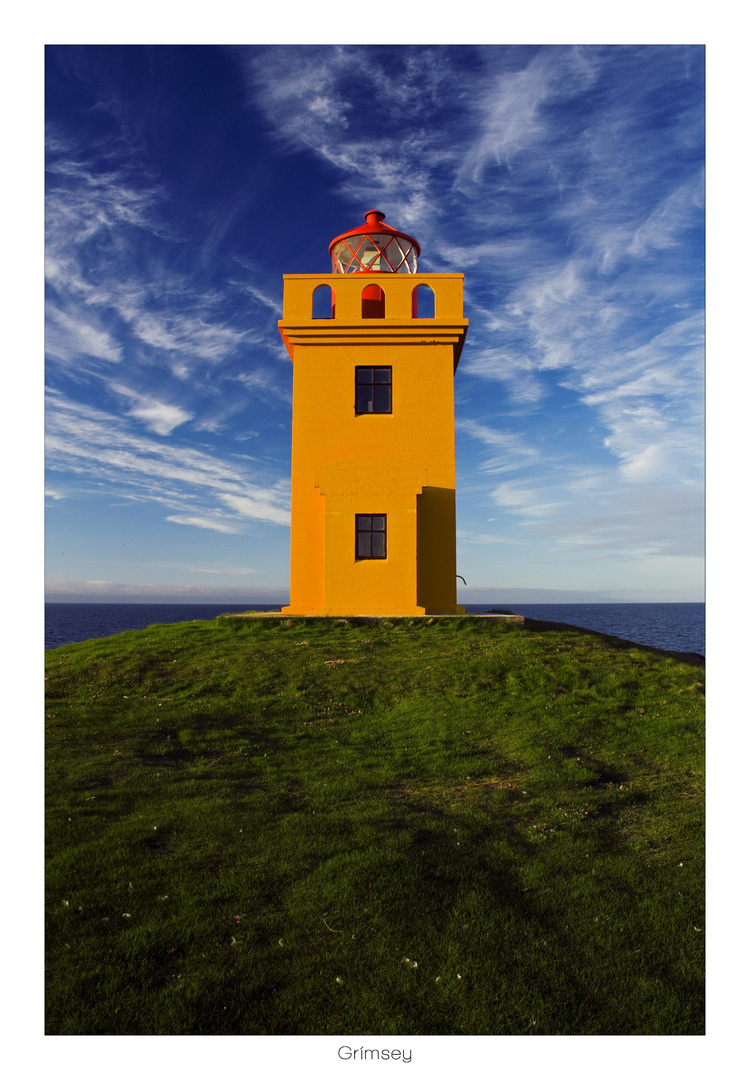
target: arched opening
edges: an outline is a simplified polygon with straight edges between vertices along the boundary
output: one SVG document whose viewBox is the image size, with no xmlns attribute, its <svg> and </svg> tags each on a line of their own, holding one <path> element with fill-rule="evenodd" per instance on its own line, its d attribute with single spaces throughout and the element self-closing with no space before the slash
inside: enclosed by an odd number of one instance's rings
<svg viewBox="0 0 750 1080">
<path fill-rule="evenodd" d="M 335 293 L 329 285 L 325 284 L 321 284 L 314 290 L 312 300 L 312 319 L 328 319 L 335 318 Z"/>
<path fill-rule="evenodd" d="M 365 287 L 362 293 L 362 318 L 385 318 L 385 294 L 382 288 L 378 285 L 372 284 Z"/>
<path fill-rule="evenodd" d="M 412 294 L 412 318 L 435 318 L 435 296 L 431 286 L 424 284 L 420 284 L 413 289 Z"/>
</svg>

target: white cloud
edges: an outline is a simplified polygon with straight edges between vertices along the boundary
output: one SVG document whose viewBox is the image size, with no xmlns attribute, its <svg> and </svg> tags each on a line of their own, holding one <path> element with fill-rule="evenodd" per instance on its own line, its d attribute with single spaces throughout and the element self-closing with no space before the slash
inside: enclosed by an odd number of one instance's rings
<svg viewBox="0 0 750 1080">
<path fill-rule="evenodd" d="M 167 435 L 176 427 L 184 423 L 194 415 L 178 407 L 155 401 L 150 403 L 143 402 L 129 410 L 128 414 L 142 420 L 154 432 L 161 435 Z"/>
<path fill-rule="evenodd" d="M 435 203 L 428 191 L 436 165 L 454 156 L 434 135 L 433 126 L 440 109 L 438 91 L 451 86 L 454 78 L 451 65 L 441 60 L 442 50 L 392 49 L 388 71 L 374 49 L 342 47 L 280 47 L 248 56 L 245 67 L 253 101 L 264 110 L 280 143 L 289 149 L 308 149 L 341 172 L 341 190 L 357 203 L 387 203 L 388 219 L 407 229 L 425 225 L 435 215 Z M 370 118 L 366 138 L 361 135 L 363 114 Z M 373 117 L 373 102 L 377 102 L 377 114 Z M 423 115 L 424 125 L 414 122 Z"/>
<path fill-rule="evenodd" d="M 489 164 L 510 164 L 521 154 L 530 150 L 549 138 L 549 120 L 543 115 L 543 107 L 551 101 L 576 95 L 592 82 L 598 66 L 593 51 L 552 49 L 539 51 L 525 67 L 496 74 L 474 103 L 475 121 L 470 128 L 477 133 L 457 177 L 457 187 L 465 186 L 467 179 L 478 184 Z"/>
<path fill-rule="evenodd" d="M 545 501 L 545 496 L 537 489 L 522 488 L 517 481 L 506 481 L 495 487 L 490 493 L 491 500 L 497 505 L 526 516 L 536 517 L 548 515 L 561 504 L 555 501 Z"/>
<path fill-rule="evenodd" d="M 123 396 L 136 402 L 127 412 L 127 415 L 132 416 L 144 422 L 149 429 L 160 435 L 168 435 L 177 427 L 191 419 L 193 415 L 180 407 L 166 403 L 138 394 L 122 384 L 109 383 L 110 389 Z"/>
<path fill-rule="evenodd" d="M 219 499 L 234 509 L 239 518 L 250 518 L 284 524 L 289 522 L 288 495 L 285 481 L 264 484 L 249 477 L 246 466 L 226 461 L 191 447 L 160 442 L 132 433 L 124 420 L 97 409 L 68 400 L 62 394 L 49 392 L 47 413 L 47 452 L 50 472 L 64 471 L 87 479 L 89 483 L 125 497 L 166 505 L 178 515 L 211 519 L 217 510 L 214 500 Z"/>
<path fill-rule="evenodd" d="M 122 350 L 110 333 L 105 330 L 94 313 L 84 311 L 77 305 L 72 305 L 70 310 L 66 311 L 49 302 L 46 309 L 47 325 L 45 337 L 45 350 L 48 356 L 68 364 L 79 359 L 83 355 L 105 360 L 109 363 L 119 363 L 122 356 Z"/>
<path fill-rule="evenodd" d="M 703 548 L 703 488 L 700 482 L 674 483 L 674 477 L 661 466 L 658 447 L 651 455 L 645 454 L 641 462 L 636 461 L 624 484 L 612 469 L 579 468 L 573 463 L 556 467 L 545 484 L 541 477 L 535 486 L 522 487 L 523 480 L 502 484 L 491 492 L 491 500 L 521 521 L 523 533 L 530 543 L 534 538 L 542 538 L 549 549 L 590 551 L 593 557 L 614 556 L 627 560 L 657 557 L 700 558 Z M 519 536 L 515 526 L 511 534 Z"/>
<path fill-rule="evenodd" d="M 47 194 L 46 279 L 51 293 L 47 338 L 48 356 L 69 365 L 83 355 L 110 362 L 121 361 L 125 349 L 140 362 L 123 372 L 120 379 L 135 382 L 149 365 L 167 366 L 178 379 L 195 378 L 195 370 L 202 365 L 218 366 L 251 342 L 265 342 L 265 333 L 238 323 L 239 317 L 231 302 L 236 289 L 228 282 L 224 288 L 202 288 L 196 275 L 177 270 L 177 244 L 186 240 L 164 226 L 162 206 L 167 194 L 150 182 L 140 166 L 125 165 L 103 176 L 77 157 L 73 149 L 52 139 L 59 156 L 52 155 L 49 190 Z M 98 374 L 90 363 L 75 374 Z"/>
<path fill-rule="evenodd" d="M 281 317 L 283 306 L 279 299 L 269 296 L 267 292 L 247 281 L 232 281 L 231 283 L 239 292 L 248 295 L 259 304 L 265 307 L 275 315 Z"/>
<path fill-rule="evenodd" d="M 657 479 L 665 474 L 665 457 L 664 448 L 657 444 L 651 444 L 633 456 L 622 465 L 621 471 L 626 480 L 646 480 Z"/>
<path fill-rule="evenodd" d="M 326 134 L 332 129 L 339 131 L 347 127 L 347 113 L 350 107 L 338 88 L 337 81 L 342 70 L 348 70 L 352 67 L 348 52 L 344 48 L 317 49 L 306 52 L 303 48 L 287 49 L 282 47 L 273 49 L 250 60 L 248 71 L 259 99 L 266 111 L 275 118 L 279 135 L 292 145 L 324 144 Z"/>
<path fill-rule="evenodd" d="M 290 512 L 262 498 L 236 495 L 223 492 L 218 497 L 242 517 L 254 518 L 271 521 L 280 524 L 289 524 L 291 519 Z"/>
<path fill-rule="evenodd" d="M 240 531 L 237 528 L 226 523 L 210 518 L 195 517 L 171 515 L 166 518 L 167 521 L 179 524 L 197 527 L 203 529 L 213 530 L 218 532 L 234 534 Z"/>
<path fill-rule="evenodd" d="M 515 352 L 508 348 L 481 348 L 475 349 L 467 348 L 461 362 L 461 373 L 504 383 L 511 402 L 521 405 L 534 405 L 542 399 L 547 392 L 543 382 L 539 377 L 539 367 L 530 356 Z"/>
<path fill-rule="evenodd" d="M 58 249 L 55 240 L 63 237 L 77 244 L 86 243 L 99 234 L 109 234 L 125 226 L 165 234 L 165 229 L 154 213 L 154 208 L 165 193 L 155 185 L 141 184 L 137 187 L 128 180 L 125 168 L 105 173 L 93 170 L 82 160 L 76 160 L 77 152 L 74 143 L 60 140 L 59 133 L 47 138 L 48 159 L 46 169 L 51 180 L 48 186 L 45 205 L 48 237 L 53 255 Z"/>
<path fill-rule="evenodd" d="M 291 404 L 291 387 L 287 385 L 278 385 L 275 373 L 267 367 L 257 367 L 251 370 L 246 370 L 232 376 L 232 380 L 240 383 L 261 400 L 270 396 Z"/>
<path fill-rule="evenodd" d="M 495 75 L 488 90 L 483 94 L 476 110 L 478 121 L 476 128 L 478 133 L 473 145 L 466 153 L 464 163 L 458 174 L 457 182 L 460 186 L 466 178 L 478 183 L 488 163 L 508 163 L 521 151 L 540 141 L 548 128 L 540 116 L 540 107 L 552 91 L 548 66 L 538 60 L 522 70 Z"/>
<path fill-rule="evenodd" d="M 519 451 L 533 455 L 534 451 L 522 446 L 518 437 L 514 433 L 498 430 L 470 419 L 456 420 L 456 429 L 468 434 L 486 445 Z"/>
<path fill-rule="evenodd" d="M 612 93 L 605 76 L 598 83 L 595 109 L 585 95 L 614 54 L 592 47 L 508 53 L 484 50 L 485 69 L 478 78 L 447 67 L 429 93 L 460 104 L 439 141 L 412 124 L 407 137 L 395 136 L 409 86 L 403 70 L 375 97 L 384 123 L 358 138 L 366 114 L 349 81 L 355 59 L 358 88 L 380 87 L 378 51 L 318 50 L 294 54 L 300 63 L 291 78 L 273 69 L 284 56 L 272 49 L 252 71 L 262 107 L 288 145 L 318 153 L 341 172 L 341 191 L 362 204 L 382 202 L 390 223 L 414 232 L 423 247 L 422 267 L 466 270 L 466 303 L 471 325 L 457 380 L 457 431 L 480 443 L 484 452 L 463 471 L 475 500 L 480 490 L 513 521 L 513 537 L 543 535 L 553 546 L 607 552 L 631 549 L 644 555 L 681 545 L 663 507 L 672 506 L 695 552 L 696 482 L 702 458 L 701 323 L 694 314 L 699 264 L 654 262 L 656 255 L 678 253 L 686 229 L 701 224 L 700 174 L 674 185 L 670 179 L 675 142 L 699 131 L 690 116 L 655 138 L 644 130 L 649 98 L 662 76 L 643 51 L 631 50 L 625 60 L 645 73 L 627 96 Z M 512 433 L 491 417 L 485 398 L 516 418 Z M 519 479 L 482 488 L 483 478 L 510 472 Z M 475 379 L 502 384 L 503 394 L 474 388 Z M 569 451 L 555 455 L 566 430 Z M 658 327 L 647 342 L 642 339 L 648 325 Z M 327 107 L 308 105 L 320 94 Z M 602 467 L 587 467 L 586 452 Z M 506 70 L 493 69 L 499 55 Z M 672 492 L 686 494 L 684 507 Z M 475 535 L 490 542 L 481 526 Z"/>
<path fill-rule="evenodd" d="M 636 231 L 628 248 L 628 253 L 638 256 L 646 255 L 649 250 L 673 247 L 678 243 L 678 234 L 695 222 L 695 211 L 703 207 L 703 177 L 702 172 L 681 184 L 667 195 L 649 215 L 646 220 Z"/>
<path fill-rule="evenodd" d="M 531 238 L 515 236 L 495 237 L 487 239 L 479 239 L 473 243 L 462 243 L 442 236 L 437 237 L 431 252 L 437 254 L 447 263 L 465 270 L 478 265 L 484 270 L 496 271 L 499 265 L 511 267 L 526 258 L 533 243 Z"/>
<path fill-rule="evenodd" d="M 415 233 L 423 247 L 422 269 L 466 271 L 466 305 L 471 325 L 456 384 L 459 446 L 471 499 L 504 507 L 498 531 L 547 539 L 551 550 L 642 553 L 681 549 L 671 512 L 694 553 L 702 452 L 702 338 L 699 246 L 686 247 L 701 222 L 702 175 L 686 179 L 681 143 L 700 151 L 700 109 L 669 108 L 657 119 L 654 110 L 664 89 L 680 94 L 673 53 L 607 48 L 478 49 L 461 56 L 441 49 L 298 47 L 243 50 L 251 108 L 260 108 L 284 149 L 316 155 L 342 196 L 361 208 L 381 204 L 389 223 Z M 185 242 L 160 225 L 162 191 L 133 165 L 98 176 L 78 154 L 58 145 L 50 196 L 48 278 L 53 296 L 50 345 L 67 378 L 101 370 L 109 380 L 113 362 L 126 356 L 116 373 L 131 406 L 128 416 L 163 437 L 220 432 L 247 401 L 274 404 L 288 397 L 287 354 L 269 342 L 280 303 L 257 268 L 236 259 L 222 288 L 202 288 L 184 261 Z M 57 416 L 50 432 L 52 461 L 95 490 L 160 504 L 180 523 L 224 522 L 243 530 L 251 519 L 287 523 L 289 492 L 252 462 L 141 438 L 136 424 L 71 408 L 64 431 Z M 211 209 L 209 235 L 195 245 L 202 266 L 225 234 L 237 204 Z M 254 343 L 285 360 L 285 369 L 243 355 Z M 239 296 L 259 328 L 231 317 L 226 299 Z M 495 543 L 480 524 L 477 543 Z M 170 374 L 182 382 L 176 394 L 167 381 Z M 261 455 L 270 427 L 262 424 Z M 258 429 L 260 408 L 247 422 Z M 518 480 L 496 485 L 509 472 Z"/>
<path fill-rule="evenodd" d="M 486 446 L 499 451 L 484 459 L 477 470 L 482 474 L 507 472 L 524 468 L 539 457 L 539 451 L 534 447 L 528 445 L 520 436 L 513 432 L 498 430 L 470 419 L 458 419 L 455 426 L 457 431 L 468 435 Z"/>
<path fill-rule="evenodd" d="M 140 312 L 132 318 L 132 333 L 142 342 L 156 349 L 179 353 L 183 365 L 186 357 L 193 356 L 214 363 L 222 361 L 248 339 L 247 332 L 209 322 L 205 319 L 173 311 L 167 312 L 151 312 Z"/>
</svg>

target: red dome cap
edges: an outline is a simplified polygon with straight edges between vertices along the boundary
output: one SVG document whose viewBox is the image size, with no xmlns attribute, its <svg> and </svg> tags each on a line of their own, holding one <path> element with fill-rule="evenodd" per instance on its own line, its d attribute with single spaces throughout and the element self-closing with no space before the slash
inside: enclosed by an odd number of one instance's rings
<svg viewBox="0 0 750 1080">
<path fill-rule="evenodd" d="M 383 223 L 385 215 L 376 209 L 365 212 L 365 223 L 335 238 L 329 246 L 333 273 L 416 273 L 420 246 L 414 238 Z"/>
</svg>

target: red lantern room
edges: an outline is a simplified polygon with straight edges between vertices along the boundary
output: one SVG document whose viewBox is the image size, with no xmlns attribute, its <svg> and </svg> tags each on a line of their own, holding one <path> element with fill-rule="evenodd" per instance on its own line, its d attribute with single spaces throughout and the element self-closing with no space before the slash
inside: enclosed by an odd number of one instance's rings
<svg viewBox="0 0 750 1080">
<path fill-rule="evenodd" d="M 420 247 L 416 240 L 384 223 L 385 214 L 377 210 L 371 210 L 365 213 L 365 223 L 350 231 L 335 238 L 329 246 L 332 262 L 332 272 L 341 274 L 364 273 L 416 273 Z"/>
</svg>

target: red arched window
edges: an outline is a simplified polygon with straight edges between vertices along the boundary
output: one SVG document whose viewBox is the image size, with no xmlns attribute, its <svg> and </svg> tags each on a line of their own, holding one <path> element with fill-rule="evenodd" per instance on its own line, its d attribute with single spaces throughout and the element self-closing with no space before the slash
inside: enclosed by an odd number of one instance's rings
<svg viewBox="0 0 750 1080">
<path fill-rule="evenodd" d="M 362 294 L 362 318 L 385 318 L 385 294 L 382 288 L 374 283 L 364 288 Z"/>
</svg>

